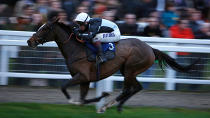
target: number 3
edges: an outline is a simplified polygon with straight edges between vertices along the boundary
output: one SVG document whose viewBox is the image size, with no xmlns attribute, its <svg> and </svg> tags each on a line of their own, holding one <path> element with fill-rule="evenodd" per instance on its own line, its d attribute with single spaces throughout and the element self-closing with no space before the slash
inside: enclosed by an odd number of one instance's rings
<svg viewBox="0 0 210 118">
<path fill-rule="evenodd" d="M 114 47 L 113 43 L 109 43 L 110 47 L 109 45 L 109 50 L 114 50 Z"/>
</svg>

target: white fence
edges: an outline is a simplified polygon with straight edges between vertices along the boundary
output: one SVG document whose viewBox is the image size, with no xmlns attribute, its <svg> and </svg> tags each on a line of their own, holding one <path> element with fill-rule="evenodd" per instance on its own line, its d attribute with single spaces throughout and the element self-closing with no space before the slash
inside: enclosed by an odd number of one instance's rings
<svg viewBox="0 0 210 118">
<path fill-rule="evenodd" d="M 9 58 L 18 56 L 18 51 L 20 50 L 19 46 L 27 46 L 26 40 L 34 33 L 32 32 L 10 31 L 8 31 L 0 30 L 0 81 L 0 85 L 7 85 L 8 83 L 8 78 L 11 77 L 31 78 L 62 79 L 69 79 L 71 76 L 67 74 L 47 74 L 35 73 L 13 72 L 9 72 Z M 176 58 L 176 52 L 188 52 L 205 53 L 209 53 L 210 51 L 210 40 L 188 39 L 181 39 L 165 38 L 145 37 L 124 36 L 121 38 L 136 38 L 141 39 L 141 40 L 146 42 L 154 48 L 156 48 L 162 51 L 167 51 L 169 55 L 175 58 Z M 166 68 L 166 73 L 165 77 L 158 78 L 146 77 L 138 77 L 137 79 L 142 82 L 156 82 L 165 83 L 165 89 L 168 90 L 175 90 L 175 84 L 177 83 L 192 84 L 210 84 L 210 80 L 206 79 L 207 80 L 195 79 L 180 79 L 176 78 L 176 72 L 169 68 L 167 70 Z M 105 87 L 104 88 L 96 89 L 98 90 L 102 89 L 106 91 L 112 91 L 113 87 L 113 81 L 123 81 L 123 77 L 121 76 L 112 76 L 107 79 L 103 80 L 101 84 Z M 50 42 L 45 44 L 40 47 L 57 47 L 56 43 Z"/>
</svg>

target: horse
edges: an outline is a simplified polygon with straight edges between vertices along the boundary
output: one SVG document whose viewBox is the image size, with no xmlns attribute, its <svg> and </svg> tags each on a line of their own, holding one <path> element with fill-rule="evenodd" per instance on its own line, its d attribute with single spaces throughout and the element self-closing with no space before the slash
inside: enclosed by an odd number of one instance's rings
<svg viewBox="0 0 210 118">
<path fill-rule="evenodd" d="M 124 84 L 122 92 L 114 99 L 110 101 L 98 110 L 99 113 L 105 112 L 105 110 L 118 102 L 117 109 L 119 112 L 122 111 L 122 107 L 125 102 L 131 97 L 135 94 L 143 89 L 143 88 L 136 78 L 137 75 L 145 71 L 152 66 L 155 60 L 158 60 L 160 67 L 168 65 L 177 71 L 182 72 L 190 72 L 196 63 L 195 62 L 187 66 L 183 66 L 177 63 L 173 58 L 157 49 L 154 49 L 144 42 L 138 39 L 132 38 L 123 39 L 115 43 L 116 45 L 115 55 L 114 59 L 108 61 L 102 64 L 101 63 L 100 76 L 98 80 L 96 76 L 96 71 L 95 62 L 90 62 L 87 60 L 85 44 L 81 43 L 77 38 L 72 32 L 72 26 L 67 26 L 57 20 L 49 21 L 41 26 L 36 33 L 31 36 L 27 42 L 29 47 L 36 48 L 39 44 L 43 44 L 50 41 L 55 41 L 57 44 L 65 60 L 67 67 L 72 77 L 69 81 L 61 86 L 61 90 L 67 99 L 69 103 L 76 104 L 87 104 L 92 102 L 96 102 L 100 101 L 103 97 L 108 97 L 109 93 L 103 93 L 100 97 L 96 97 L 91 99 L 85 99 L 88 93 L 89 87 L 90 82 L 94 82 L 107 78 L 119 70 L 124 78 Z M 75 102 L 67 91 L 68 87 L 74 86 L 75 85 L 80 85 L 80 98 L 79 102 Z"/>
</svg>

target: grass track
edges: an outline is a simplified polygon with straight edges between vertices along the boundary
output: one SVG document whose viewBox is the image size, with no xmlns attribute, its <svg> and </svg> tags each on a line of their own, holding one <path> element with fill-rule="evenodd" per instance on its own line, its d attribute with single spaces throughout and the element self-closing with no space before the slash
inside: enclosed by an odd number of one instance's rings
<svg viewBox="0 0 210 118">
<path fill-rule="evenodd" d="M 208 110 L 197 110 L 189 109 L 177 108 L 169 109 L 165 108 L 141 107 L 125 107 L 123 112 L 121 113 L 117 113 L 116 108 L 108 109 L 106 113 L 102 114 L 97 114 L 94 106 L 77 106 L 71 105 L 51 104 L 27 103 L 0 103 L 0 118 L 210 118 L 210 109 Z"/>
</svg>

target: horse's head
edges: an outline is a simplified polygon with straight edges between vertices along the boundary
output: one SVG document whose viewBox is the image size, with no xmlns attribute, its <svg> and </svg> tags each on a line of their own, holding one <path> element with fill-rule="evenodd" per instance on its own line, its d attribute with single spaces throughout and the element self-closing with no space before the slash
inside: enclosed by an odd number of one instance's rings
<svg viewBox="0 0 210 118">
<path fill-rule="evenodd" d="M 55 40 L 55 37 L 53 32 L 54 24 L 58 22 L 59 19 L 57 19 L 51 22 L 48 22 L 44 24 L 39 28 L 37 32 L 33 34 L 31 38 L 27 41 L 29 47 L 35 48 L 40 44 L 42 44 L 46 42 L 53 41 Z"/>
</svg>

